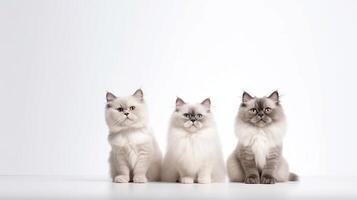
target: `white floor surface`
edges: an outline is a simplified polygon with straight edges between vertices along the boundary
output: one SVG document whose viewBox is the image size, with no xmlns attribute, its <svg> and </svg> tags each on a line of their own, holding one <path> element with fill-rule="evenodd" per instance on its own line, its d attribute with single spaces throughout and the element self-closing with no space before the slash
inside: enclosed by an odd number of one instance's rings
<svg viewBox="0 0 357 200">
<path fill-rule="evenodd" d="M 125 184 L 111 183 L 110 180 L 104 177 L 82 176 L 0 176 L 0 199 L 42 199 L 46 200 L 53 199 L 132 199 L 222 199 L 321 199 L 357 199 L 357 177 L 349 178 L 304 177 L 298 182 L 281 183 L 272 185 L 249 185 L 238 183 L 217 183 L 204 185 L 198 184 L 187 185 L 181 184 L 159 183 L 137 184 L 131 183 Z"/>
</svg>

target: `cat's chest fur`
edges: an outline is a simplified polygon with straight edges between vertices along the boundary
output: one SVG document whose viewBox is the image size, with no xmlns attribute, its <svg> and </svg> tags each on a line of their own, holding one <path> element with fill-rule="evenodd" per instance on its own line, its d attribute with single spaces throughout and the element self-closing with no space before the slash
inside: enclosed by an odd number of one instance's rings
<svg viewBox="0 0 357 200">
<path fill-rule="evenodd" d="M 266 159 L 271 149 L 281 144 L 282 137 L 277 130 L 273 130 L 268 128 L 249 128 L 251 129 L 246 129 L 245 128 L 244 133 L 240 134 L 239 140 L 242 145 L 251 149 L 254 155 L 255 161 L 257 166 L 261 169 L 265 166 L 266 162 Z"/>
<path fill-rule="evenodd" d="M 141 129 L 143 130 L 138 130 L 127 132 L 117 134 L 109 137 L 109 143 L 111 144 L 112 148 L 113 151 L 116 152 L 116 155 L 122 157 L 124 156 L 128 163 L 131 167 L 134 167 L 136 162 L 137 162 L 140 151 L 143 151 L 143 148 L 139 148 L 143 145 L 147 145 L 147 144 L 151 145 L 152 139 L 150 133 L 148 133 L 146 129 Z"/>
<path fill-rule="evenodd" d="M 209 130 L 204 132 L 188 134 L 183 132 L 181 133 L 176 133 L 174 145 L 175 145 L 175 154 L 177 154 L 177 158 L 179 158 L 179 162 L 182 162 L 188 164 L 197 165 L 197 167 L 204 162 L 209 162 L 210 158 L 213 154 L 215 146 L 215 136 L 213 130 Z"/>
<path fill-rule="evenodd" d="M 150 133 L 146 132 L 148 130 L 142 129 L 144 130 L 138 130 L 116 134 L 109 137 L 109 142 L 112 146 L 112 150 L 117 153 L 115 154 L 118 156 L 123 157 L 127 160 L 129 165 L 132 167 L 134 167 L 139 155 L 142 150 L 141 146 L 144 145 L 151 144 L 152 139 Z"/>
<path fill-rule="evenodd" d="M 119 133 L 115 135 L 109 137 L 109 143 L 113 146 L 118 147 L 122 147 L 133 146 L 142 144 L 150 142 L 151 138 L 150 134 L 144 129 L 145 130 L 140 130 L 130 131 L 122 133 Z"/>
<path fill-rule="evenodd" d="M 266 158 L 269 152 L 269 149 L 273 147 L 275 145 L 267 135 L 267 133 L 263 130 L 259 130 L 255 135 L 254 133 L 250 139 L 249 144 L 255 156 L 255 160 L 257 165 L 259 168 L 263 168 L 266 162 Z"/>
</svg>

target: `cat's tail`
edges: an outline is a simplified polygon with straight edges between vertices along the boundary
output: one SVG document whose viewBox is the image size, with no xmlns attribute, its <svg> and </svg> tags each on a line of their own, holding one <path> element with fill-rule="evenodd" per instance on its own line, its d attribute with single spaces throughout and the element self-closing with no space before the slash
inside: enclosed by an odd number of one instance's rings
<svg viewBox="0 0 357 200">
<path fill-rule="evenodd" d="M 299 176 L 297 174 L 290 172 L 289 177 L 289 181 L 299 181 Z"/>
</svg>

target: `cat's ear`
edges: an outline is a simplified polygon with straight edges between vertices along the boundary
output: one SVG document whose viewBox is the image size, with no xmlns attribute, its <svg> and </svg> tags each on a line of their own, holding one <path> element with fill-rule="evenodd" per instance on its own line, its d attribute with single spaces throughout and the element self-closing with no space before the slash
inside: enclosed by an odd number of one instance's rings
<svg viewBox="0 0 357 200">
<path fill-rule="evenodd" d="M 187 104 L 179 97 L 177 97 L 176 100 L 176 110 L 180 107 L 184 105 L 185 104 Z"/>
<path fill-rule="evenodd" d="M 210 111 L 211 103 L 211 102 L 210 98 L 207 98 L 201 102 L 201 106 L 202 105 L 208 109 L 208 111 Z"/>
<path fill-rule="evenodd" d="M 143 101 L 144 96 L 143 92 L 141 88 L 140 88 L 136 90 L 132 96 L 136 97 L 138 99 L 141 101 Z"/>
<path fill-rule="evenodd" d="M 245 103 L 253 99 L 253 97 L 248 93 L 244 91 L 242 97 L 242 102 Z"/>
<path fill-rule="evenodd" d="M 115 95 L 110 92 L 107 92 L 106 94 L 106 98 L 107 102 L 113 101 L 113 100 L 117 98 Z"/>
<path fill-rule="evenodd" d="M 277 90 L 275 91 L 268 96 L 268 98 L 278 103 L 279 101 L 279 94 Z"/>
</svg>

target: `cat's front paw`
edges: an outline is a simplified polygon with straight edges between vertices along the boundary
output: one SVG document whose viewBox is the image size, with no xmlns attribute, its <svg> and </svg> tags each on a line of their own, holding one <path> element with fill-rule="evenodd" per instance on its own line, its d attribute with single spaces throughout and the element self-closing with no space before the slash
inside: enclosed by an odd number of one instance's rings
<svg viewBox="0 0 357 200">
<path fill-rule="evenodd" d="M 258 184 L 260 183 L 259 176 L 254 174 L 250 174 L 252 175 L 249 175 L 246 177 L 244 182 L 247 184 Z"/>
<path fill-rule="evenodd" d="M 185 177 L 181 178 L 181 183 L 186 184 L 193 184 L 194 181 L 193 178 L 189 177 Z"/>
<path fill-rule="evenodd" d="M 113 181 L 113 182 L 118 183 L 128 183 L 130 179 L 128 175 L 119 175 L 115 177 Z"/>
<path fill-rule="evenodd" d="M 261 183 L 264 184 L 274 184 L 276 183 L 276 179 L 272 176 L 267 174 L 263 175 L 262 175 L 261 179 Z"/>
<path fill-rule="evenodd" d="M 211 183 L 211 178 L 209 177 L 199 177 L 197 180 L 198 183 L 203 184 L 207 184 Z"/>
<path fill-rule="evenodd" d="M 133 177 L 133 182 L 136 183 L 146 183 L 148 181 L 145 175 L 137 175 Z"/>
</svg>

